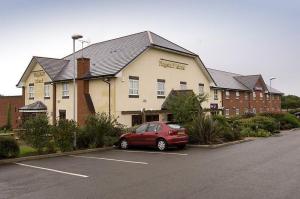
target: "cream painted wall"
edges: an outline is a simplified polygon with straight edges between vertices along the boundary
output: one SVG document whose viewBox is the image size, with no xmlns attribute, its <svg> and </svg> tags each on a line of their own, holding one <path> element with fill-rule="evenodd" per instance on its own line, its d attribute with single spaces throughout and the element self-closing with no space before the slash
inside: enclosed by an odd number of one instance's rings
<svg viewBox="0 0 300 199">
<path fill-rule="evenodd" d="M 59 115 L 59 110 L 66 110 L 66 119 L 73 119 L 73 83 L 72 81 L 68 81 L 69 98 L 67 99 L 63 99 L 62 96 L 63 88 L 63 84 L 62 82 L 58 83 L 56 83 L 56 116 L 58 119 Z M 77 119 L 76 109 L 77 111 L 77 106 L 75 106 L 75 116 Z M 75 95 L 76 97 L 77 90 L 76 88 L 75 91 Z M 77 98 L 76 100 L 76 105 L 77 103 Z"/>
<path fill-rule="evenodd" d="M 100 112 L 98 113 L 104 112 L 108 113 L 109 111 L 109 85 L 106 83 L 101 79 L 95 79 L 89 81 L 89 89 L 90 93 L 94 106 L 96 112 Z M 115 79 L 111 79 L 111 113 L 114 114 L 115 112 Z"/>
<path fill-rule="evenodd" d="M 187 89 L 192 89 L 197 95 L 199 92 L 199 83 L 204 83 L 204 92 L 209 95 L 211 94 L 210 87 L 211 83 L 200 68 L 200 67 L 194 58 L 181 55 L 156 49 L 149 49 L 141 55 L 118 74 L 118 78 L 116 80 L 116 115 L 120 117 L 119 121 L 127 125 L 131 126 L 131 119 L 121 114 L 121 111 L 138 111 L 144 108 L 147 110 L 160 110 L 161 106 L 165 99 L 158 99 L 156 94 L 157 90 L 157 79 L 165 79 L 165 88 L 166 98 L 172 89 L 176 90 L 180 89 L 180 81 L 184 81 L 187 82 Z M 129 90 L 129 76 L 139 76 L 139 98 L 128 98 Z M 188 64 L 184 70 L 172 68 L 165 68 L 159 65 L 159 59 L 164 59 Z M 208 108 L 211 101 L 211 97 L 207 100 L 203 105 Z"/>
<path fill-rule="evenodd" d="M 222 105 L 222 95 L 221 90 L 217 90 L 218 94 L 218 98 L 216 101 L 214 98 L 214 89 L 211 89 L 210 92 L 209 99 L 210 103 L 216 103 L 218 104 L 218 108 L 220 109 Z"/>
<path fill-rule="evenodd" d="M 52 123 L 53 107 L 53 98 L 52 100 L 53 92 L 53 87 L 50 83 L 50 99 L 45 99 L 44 96 L 44 83 L 47 82 L 51 82 L 51 80 L 47 73 L 44 73 L 44 75 L 40 77 L 34 77 L 34 72 L 43 71 L 45 72 L 41 66 L 37 63 L 33 68 L 29 76 L 25 82 L 25 105 L 31 104 L 37 101 L 40 101 L 44 103 L 47 107 L 47 115 L 49 118 L 49 122 Z M 34 99 L 29 99 L 29 84 L 30 84 L 33 83 L 34 85 Z M 37 79 L 42 81 L 40 82 L 35 80 L 38 80 Z"/>
</svg>

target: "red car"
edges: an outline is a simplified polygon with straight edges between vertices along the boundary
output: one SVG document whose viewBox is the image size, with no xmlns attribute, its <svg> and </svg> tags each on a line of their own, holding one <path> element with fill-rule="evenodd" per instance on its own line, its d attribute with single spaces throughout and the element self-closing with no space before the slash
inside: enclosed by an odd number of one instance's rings
<svg viewBox="0 0 300 199">
<path fill-rule="evenodd" d="M 173 123 L 155 122 L 149 122 L 140 125 L 136 128 L 134 132 L 127 133 L 120 136 L 119 145 L 121 149 L 126 149 L 130 146 L 146 146 L 157 147 L 157 149 L 161 151 L 166 150 L 170 146 L 176 146 L 181 149 L 185 147 L 188 142 L 188 136 L 186 133 L 186 129 L 177 124 Z"/>
</svg>

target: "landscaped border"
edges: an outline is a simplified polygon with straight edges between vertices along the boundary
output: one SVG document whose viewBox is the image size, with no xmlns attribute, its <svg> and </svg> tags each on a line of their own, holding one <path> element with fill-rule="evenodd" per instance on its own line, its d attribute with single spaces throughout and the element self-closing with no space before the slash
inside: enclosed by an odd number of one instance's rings
<svg viewBox="0 0 300 199">
<path fill-rule="evenodd" d="M 19 162 L 23 161 L 34 160 L 49 158 L 64 156 L 72 155 L 81 154 L 92 152 L 100 151 L 104 151 L 113 149 L 113 147 L 104 147 L 102 148 L 97 148 L 91 149 L 79 150 L 67 152 L 51 153 L 52 154 L 37 155 L 24 157 L 14 158 L 0 160 L 0 165 Z"/>
</svg>

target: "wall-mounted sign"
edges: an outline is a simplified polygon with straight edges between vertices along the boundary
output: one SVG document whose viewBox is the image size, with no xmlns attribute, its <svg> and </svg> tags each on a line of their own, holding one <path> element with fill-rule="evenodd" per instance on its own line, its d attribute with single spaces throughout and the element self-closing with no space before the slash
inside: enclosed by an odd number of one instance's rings
<svg viewBox="0 0 300 199">
<path fill-rule="evenodd" d="M 166 68 L 172 68 L 181 70 L 185 70 L 185 67 L 189 64 L 177 62 L 169 60 L 164 59 L 160 59 L 159 62 L 159 66 Z"/>
<path fill-rule="evenodd" d="M 45 72 L 43 71 L 34 71 L 33 73 L 35 80 L 34 79 L 35 83 L 43 83 L 44 82 L 44 78 L 43 78 L 45 74 Z"/>
</svg>

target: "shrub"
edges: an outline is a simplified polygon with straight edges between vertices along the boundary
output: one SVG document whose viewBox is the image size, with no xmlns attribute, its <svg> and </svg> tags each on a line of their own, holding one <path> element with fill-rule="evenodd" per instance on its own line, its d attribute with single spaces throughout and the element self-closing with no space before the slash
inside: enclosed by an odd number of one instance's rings
<svg viewBox="0 0 300 199">
<path fill-rule="evenodd" d="M 73 149 L 74 136 L 74 132 L 77 132 L 77 127 L 76 123 L 72 120 L 68 120 L 64 119 L 63 120 L 59 120 L 58 123 L 54 126 L 52 131 L 54 139 L 55 144 L 62 152 L 67 151 L 69 151 Z"/>
<path fill-rule="evenodd" d="M 89 148 L 92 142 L 92 140 L 91 136 L 87 133 L 86 132 L 85 130 L 81 128 L 81 129 L 78 130 L 77 137 L 76 142 L 77 140 L 77 148 L 80 149 L 84 149 Z"/>
<path fill-rule="evenodd" d="M 105 113 L 97 113 L 97 114 L 89 116 L 86 121 L 86 125 L 84 129 L 85 133 L 91 138 L 94 138 L 91 140 L 91 144 L 95 147 L 101 147 L 105 144 L 104 136 L 117 137 L 119 137 L 123 127 L 121 124 L 119 124 L 115 118 L 111 117 Z"/>
<path fill-rule="evenodd" d="M 283 130 L 289 129 L 296 128 L 300 127 L 300 122 L 298 118 L 294 115 L 289 113 L 262 113 L 261 115 L 273 118 L 279 123 L 280 123 L 280 129 Z"/>
<path fill-rule="evenodd" d="M 271 136 L 271 133 L 263 129 L 258 129 L 258 131 L 256 133 L 256 137 L 267 137 Z"/>
<path fill-rule="evenodd" d="M 193 119 L 189 132 L 190 132 L 190 136 L 191 142 L 193 142 L 203 144 L 211 144 L 217 142 L 217 140 L 221 131 L 221 129 L 219 126 L 217 121 L 213 120 L 211 116 L 206 115 L 203 113 L 198 113 L 198 115 Z"/>
<path fill-rule="evenodd" d="M 0 159 L 3 158 L 11 158 L 19 156 L 20 150 L 19 146 L 17 142 L 14 138 L 10 137 L 8 137 L 0 136 Z"/>
<path fill-rule="evenodd" d="M 51 139 L 50 131 L 50 127 L 48 123 L 48 119 L 46 115 L 42 114 L 43 115 L 38 115 L 25 121 L 24 126 L 25 131 L 21 136 L 27 144 L 31 146 L 36 149 L 37 149 L 38 153 L 42 153 L 43 149 L 44 148 L 48 145 Z"/>
<path fill-rule="evenodd" d="M 234 121 L 233 125 L 242 129 L 247 128 L 249 128 L 255 131 L 258 129 L 263 129 L 272 133 L 275 133 L 279 128 L 279 124 L 277 123 L 275 119 L 263 116 L 256 116 L 254 117 L 241 119 Z"/>
</svg>

